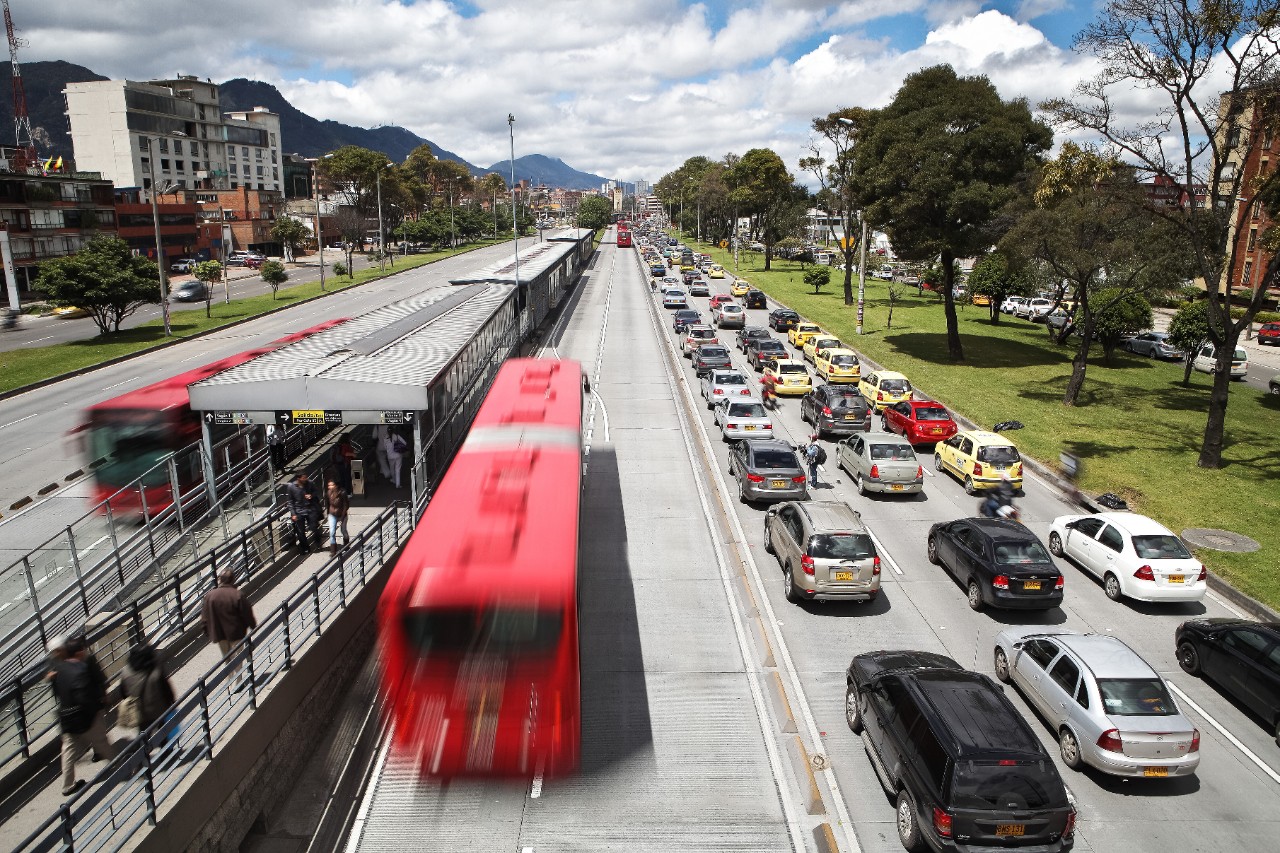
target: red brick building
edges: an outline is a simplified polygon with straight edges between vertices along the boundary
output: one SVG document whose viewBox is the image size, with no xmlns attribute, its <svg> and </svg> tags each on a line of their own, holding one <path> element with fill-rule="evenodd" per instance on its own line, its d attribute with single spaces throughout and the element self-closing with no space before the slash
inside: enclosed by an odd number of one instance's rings
<svg viewBox="0 0 1280 853">
<path fill-rule="evenodd" d="M 226 247 L 226 251 L 245 249 L 269 256 L 281 256 L 284 247 L 271 235 L 272 228 L 277 218 L 286 213 L 286 204 L 283 192 L 268 190 L 251 190 L 243 187 L 235 190 L 200 190 L 194 192 L 198 213 L 198 247 L 209 250 L 211 257 L 216 259 L 222 256 L 222 234 L 229 231 L 230 244 Z"/>
<path fill-rule="evenodd" d="M 1271 254 L 1262 248 L 1260 239 L 1272 222 L 1257 197 L 1257 191 L 1263 182 L 1274 175 L 1280 156 L 1280 133 L 1276 133 L 1277 114 L 1280 110 L 1280 92 L 1273 90 L 1264 94 L 1255 94 L 1244 114 L 1240 131 L 1227 141 L 1232 150 L 1230 165 L 1241 173 L 1240 191 L 1236 203 L 1231 239 L 1234 247 L 1234 261 L 1228 273 L 1230 289 L 1254 291 L 1260 284 L 1262 275 L 1271 259 Z"/>
<path fill-rule="evenodd" d="M 196 224 L 196 206 L 193 200 L 185 199 L 183 193 L 158 195 L 156 212 L 138 187 L 115 190 L 115 204 L 118 236 L 127 242 L 130 248 L 152 260 L 156 257 L 155 220 L 157 213 L 166 268 L 176 259 L 193 256 L 198 250 L 198 236 Z"/>
</svg>

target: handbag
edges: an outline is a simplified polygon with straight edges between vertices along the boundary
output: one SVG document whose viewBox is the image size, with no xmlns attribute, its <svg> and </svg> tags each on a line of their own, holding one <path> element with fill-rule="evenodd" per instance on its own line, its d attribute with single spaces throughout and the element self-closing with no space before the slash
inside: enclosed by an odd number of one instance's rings
<svg viewBox="0 0 1280 853">
<path fill-rule="evenodd" d="M 139 728 L 140 720 L 138 701 L 136 697 L 130 696 L 126 696 L 119 704 L 117 712 L 117 725 L 121 727 L 130 728 Z"/>
</svg>

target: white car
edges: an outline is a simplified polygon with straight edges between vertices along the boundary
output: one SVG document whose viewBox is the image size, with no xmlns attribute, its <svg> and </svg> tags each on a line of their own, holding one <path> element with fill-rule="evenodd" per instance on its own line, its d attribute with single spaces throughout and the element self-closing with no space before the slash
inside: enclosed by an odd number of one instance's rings
<svg viewBox="0 0 1280 853">
<path fill-rule="evenodd" d="M 1021 296 L 1009 296 L 1004 299 L 1000 306 L 1000 311 L 1005 314 L 1015 314 L 1018 306 L 1026 301 L 1026 298 Z"/>
<path fill-rule="evenodd" d="M 1202 345 L 1193 360 L 1193 368 L 1198 371 L 1210 374 L 1215 373 L 1217 369 L 1215 345 L 1210 342 Z M 1231 362 L 1230 374 L 1233 379 L 1242 379 L 1246 377 L 1248 369 L 1248 357 L 1247 352 L 1243 347 L 1237 346 Z"/>
<path fill-rule="evenodd" d="M 739 399 L 729 398 L 716 403 L 713 418 L 716 425 L 721 428 L 723 440 L 727 442 L 748 439 L 773 437 L 773 426 L 761 401 L 754 398 Z"/>
<path fill-rule="evenodd" d="M 740 328 L 745 327 L 746 314 L 745 310 L 739 303 L 727 302 L 720 305 L 715 314 L 716 325 L 721 328 L 735 327 Z"/>
<path fill-rule="evenodd" d="M 752 397 L 753 393 L 751 384 L 745 375 L 736 370 L 716 370 L 709 371 L 700 380 L 701 393 L 707 403 L 708 409 L 713 408 L 718 401 L 724 399 L 739 399 Z"/>
<path fill-rule="evenodd" d="M 686 293 L 683 289 L 676 287 L 668 287 L 663 292 L 663 308 L 680 308 L 687 307 L 688 303 L 688 298 Z"/>
<path fill-rule="evenodd" d="M 687 326 L 681 339 L 681 352 L 684 357 L 689 358 L 694 350 L 703 345 L 720 343 L 715 331 L 711 326 L 703 324 L 692 324 Z"/>
<path fill-rule="evenodd" d="M 1052 300 L 1041 298 L 1034 298 L 1019 305 L 1015 310 L 1015 315 L 1033 321 L 1045 318 L 1052 309 L 1054 304 Z"/>
<path fill-rule="evenodd" d="M 1048 545 L 1054 555 L 1068 558 L 1083 569 L 1101 579 L 1107 596 L 1114 601 L 1126 597 L 1142 601 L 1201 601 L 1207 592 L 1207 570 L 1189 551 L 1179 537 L 1152 519 L 1130 512 L 1112 512 L 1093 515 L 1070 515 L 1057 517 L 1051 524 Z"/>
</svg>

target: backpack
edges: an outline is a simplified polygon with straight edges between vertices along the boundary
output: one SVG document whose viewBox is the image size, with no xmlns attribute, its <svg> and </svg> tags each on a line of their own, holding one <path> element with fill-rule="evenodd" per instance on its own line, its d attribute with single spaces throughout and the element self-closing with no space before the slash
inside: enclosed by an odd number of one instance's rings
<svg viewBox="0 0 1280 853">
<path fill-rule="evenodd" d="M 408 449 L 408 445 L 404 438 L 398 434 L 392 436 L 392 449 L 397 453 L 403 454 Z"/>
<path fill-rule="evenodd" d="M 816 449 L 815 455 L 815 459 L 818 464 L 825 464 L 827 460 L 827 453 L 821 445 L 815 445 Z"/>
</svg>

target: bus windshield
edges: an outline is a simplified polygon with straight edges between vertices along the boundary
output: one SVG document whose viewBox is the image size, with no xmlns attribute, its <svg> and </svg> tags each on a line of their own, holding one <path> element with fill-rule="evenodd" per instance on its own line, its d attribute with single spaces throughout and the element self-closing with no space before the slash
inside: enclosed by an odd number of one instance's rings
<svg viewBox="0 0 1280 853">
<path fill-rule="evenodd" d="M 117 410 L 108 412 L 94 412 L 87 430 L 89 459 L 107 459 L 95 472 L 96 479 L 105 484 L 123 486 L 136 479 L 155 467 L 176 449 L 173 445 L 174 430 L 167 417 L 162 413 L 139 410 Z M 161 467 L 147 478 L 147 487 L 169 483 L 169 473 Z"/>
<path fill-rule="evenodd" d="M 404 614 L 403 623 L 409 645 L 423 656 L 486 653 L 512 657 L 543 656 L 556 648 L 562 631 L 562 617 L 559 611 L 526 607 L 508 606 L 479 609 L 463 607 L 414 609 Z"/>
</svg>

